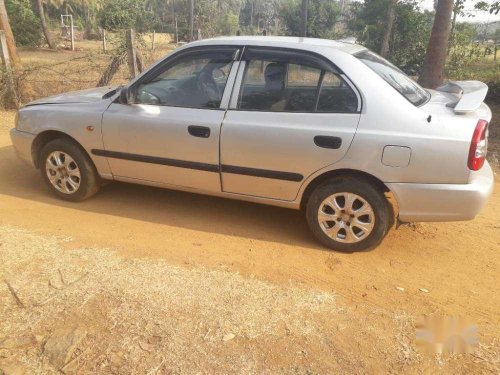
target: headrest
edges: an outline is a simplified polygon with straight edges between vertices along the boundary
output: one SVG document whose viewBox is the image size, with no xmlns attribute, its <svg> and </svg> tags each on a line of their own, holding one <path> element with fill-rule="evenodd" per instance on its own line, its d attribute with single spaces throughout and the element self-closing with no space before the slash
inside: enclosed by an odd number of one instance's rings
<svg viewBox="0 0 500 375">
<path fill-rule="evenodd" d="M 266 85 L 266 89 L 271 90 L 280 90 L 284 89 L 285 83 L 285 64 L 276 62 L 274 62 L 267 65 L 264 73 Z"/>
</svg>

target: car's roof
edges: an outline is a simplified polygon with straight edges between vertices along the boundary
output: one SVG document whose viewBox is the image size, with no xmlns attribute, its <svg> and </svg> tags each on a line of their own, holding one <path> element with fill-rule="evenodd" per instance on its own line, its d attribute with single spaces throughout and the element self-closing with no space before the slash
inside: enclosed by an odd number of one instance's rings
<svg viewBox="0 0 500 375">
<path fill-rule="evenodd" d="M 293 37 L 283 36 L 237 36 L 233 37 L 219 37 L 201 40 L 190 44 L 191 45 L 202 45 L 225 44 L 242 44 L 260 46 L 265 46 L 284 47 L 302 49 L 308 49 L 313 46 L 318 47 L 326 47 L 331 48 L 351 54 L 367 49 L 365 47 L 347 41 L 312 38 Z"/>
</svg>

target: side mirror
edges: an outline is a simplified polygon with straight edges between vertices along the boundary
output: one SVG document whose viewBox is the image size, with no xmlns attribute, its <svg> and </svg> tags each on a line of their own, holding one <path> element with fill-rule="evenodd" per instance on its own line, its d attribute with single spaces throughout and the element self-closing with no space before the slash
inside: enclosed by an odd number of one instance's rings
<svg viewBox="0 0 500 375">
<path fill-rule="evenodd" d="M 128 104 L 129 102 L 129 96 L 130 90 L 128 86 L 125 86 L 121 88 L 119 96 L 119 100 L 121 104 Z"/>
</svg>

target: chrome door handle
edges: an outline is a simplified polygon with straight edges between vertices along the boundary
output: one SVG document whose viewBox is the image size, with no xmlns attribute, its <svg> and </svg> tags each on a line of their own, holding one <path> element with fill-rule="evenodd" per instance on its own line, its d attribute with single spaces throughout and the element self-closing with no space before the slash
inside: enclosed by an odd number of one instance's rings
<svg viewBox="0 0 500 375">
<path fill-rule="evenodd" d="M 191 126 L 188 126 L 188 130 L 189 134 L 196 137 L 205 138 L 209 138 L 210 134 L 210 129 L 209 127 L 193 125 L 189 125 Z"/>
</svg>

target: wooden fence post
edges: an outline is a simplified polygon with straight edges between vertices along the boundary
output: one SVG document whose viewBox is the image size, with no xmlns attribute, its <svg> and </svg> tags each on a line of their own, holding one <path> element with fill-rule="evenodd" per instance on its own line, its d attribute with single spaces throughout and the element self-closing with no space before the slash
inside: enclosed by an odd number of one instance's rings
<svg viewBox="0 0 500 375">
<path fill-rule="evenodd" d="M 71 50 L 73 51 L 75 50 L 74 35 L 74 28 L 73 17 L 71 14 L 70 19 L 70 27 L 71 45 Z"/>
<path fill-rule="evenodd" d="M 156 49 L 155 48 L 155 39 L 156 33 L 155 35 L 155 30 L 153 30 L 152 39 L 152 50 Z"/>
<path fill-rule="evenodd" d="M 134 30 L 132 29 L 128 29 L 126 35 L 127 58 L 130 77 L 133 78 L 137 75 L 138 70 L 136 56 L 135 43 L 135 39 Z"/>
<path fill-rule="evenodd" d="M 178 44 L 179 43 L 178 28 L 177 16 L 175 16 L 175 32 L 176 44 Z"/>
<path fill-rule="evenodd" d="M 7 44 L 6 35 L 4 30 L 0 30 L 0 54 L 1 60 L 5 68 L 6 82 L 6 89 L 7 98 L 11 100 L 13 105 L 18 109 L 18 98 L 12 74 L 12 70 L 10 58 Z"/>
<path fill-rule="evenodd" d="M 107 53 L 107 45 L 106 34 L 106 30 L 104 29 L 102 29 L 102 42 L 103 52 L 106 53 Z"/>
</svg>

